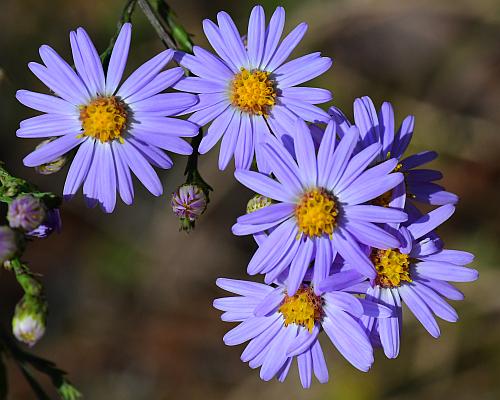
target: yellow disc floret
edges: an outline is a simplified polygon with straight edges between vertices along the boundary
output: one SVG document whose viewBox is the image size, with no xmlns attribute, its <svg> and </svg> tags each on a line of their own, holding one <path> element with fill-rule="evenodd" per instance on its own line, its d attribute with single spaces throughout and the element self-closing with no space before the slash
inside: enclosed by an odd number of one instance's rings
<svg viewBox="0 0 500 400">
<path fill-rule="evenodd" d="M 241 67 L 241 72 L 236 74 L 230 85 L 230 100 L 233 106 L 237 107 L 241 110 L 250 114 L 257 115 L 268 115 L 271 108 L 275 105 L 277 96 L 274 83 L 269 77 L 270 73 L 265 71 L 255 70 L 250 71 Z"/>
<path fill-rule="evenodd" d="M 299 231 L 310 237 L 318 237 L 324 235 L 332 235 L 336 224 L 336 218 L 338 215 L 338 209 L 334 197 L 324 189 L 320 188 L 315 188 L 305 193 L 295 208 L 295 214 Z"/>
<path fill-rule="evenodd" d="M 315 295 L 311 287 L 302 287 L 292 296 L 286 295 L 279 309 L 285 320 L 285 325 L 294 324 L 306 327 L 311 333 L 314 326 L 315 322 L 320 320 L 323 314 L 322 305 L 322 300 L 320 296 Z"/>
<path fill-rule="evenodd" d="M 99 97 L 92 100 L 89 104 L 80 107 L 80 119 L 83 130 L 82 135 L 93 137 L 104 143 L 116 139 L 123 141 L 122 135 L 127 125 L 128 115 L 126 106 L 122 101 L 112 95 L 111 97 Z"/>
<path fill-rule="evenodd" d="M 385 288 L 390 288 L 399 287 L 404 282 L 412 282 L 410 275 L 410 260 L 408 255 L 402 253 L 397 249 L 389 249 L 385 250 L 372 250 L 371 259 L 377 271 L 376 284 Z"/>
</svg>

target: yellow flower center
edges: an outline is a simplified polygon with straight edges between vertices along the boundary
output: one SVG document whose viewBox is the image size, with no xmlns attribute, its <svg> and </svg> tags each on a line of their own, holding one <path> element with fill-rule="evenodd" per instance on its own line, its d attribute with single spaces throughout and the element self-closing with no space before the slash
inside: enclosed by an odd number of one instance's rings
<svg viewBox="0 0 500 400">
<path fill-rule="evenodd" d="M 397 249 L 378 250 L 374 249 L 371 255 L 371 259 L 376 269 L 377 275 L 375 283 L 384 288 L 390 288 L 399 287 L 404 282 L 412 282 L 410 275 L 410 260 L 408 255 L 402 253 Z"/>
<path fill-rule="evenodd" d="M 122 135 L 126 127 L 128 119 L 128 113 L 125 104 L 115 96 L 111 97 L 100 97 L 96 98 L 86 105 L 80 107 L 80 120 L 82 124 L 83 131 L 82 135 L 93 137 L 104 143 L 116 139 L 123 143 Z"/>
<path fill-rule="evenodd" d="M 230 100 L 233 106 L 237 107 L 246 113 L 257 115 L 268 115 L 271 108 L 275 105 L 277 96 L 275 88 L 274 81 L 269 78 L 270 73 L 265 71 L 255 70 L 250 71 L 241 67 L 241 72 L 235 75 L 230 86 Z"/>
<path fill-rule="evenodd" d="M 305 193 L 295 208 L 295 214 L 299 231 L 310 237 L 318 237 L 324 234 L 332 235 L 336 224 L 336 218 L 338 215 L 338 209 L 333 196 L 323 188 L 315 188 Z"/>
<path fill-rule="evenodd" d="M 285 326 L 292 324 L 300 325 L 307 328 L 311 333 L 314 326 L 315 322 L 320 320 L 323 314 L 322 306 L 323 302 L 320 296 L 315 295 L 311 287 L 302 287 L 292 296 L 286 295 L 279 309 L 285 320 Z"/>
</svg>

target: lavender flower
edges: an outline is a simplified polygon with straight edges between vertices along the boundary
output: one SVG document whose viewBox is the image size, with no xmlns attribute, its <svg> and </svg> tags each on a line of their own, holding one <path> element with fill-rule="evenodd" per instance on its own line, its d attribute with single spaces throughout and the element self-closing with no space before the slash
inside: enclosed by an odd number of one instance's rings
<svg viewBox="0 0 500 400">
<path fill-rule="evenodd" d="M 295 160 L 282 144 L 273 138 L 262 146 L 276 180 L 257 172 L 237 170 L 235 176 L 241 183 L 260 194 L 273 199 L 276 203 L 255 212 L 239 217 L 233 228 L 233 233 L 240 235 L 256 234 L 272 230 L 269 236 L 264 237 L 248 266 L 248 274 L 266 273 L 265 283 L 273 282 L 279 275 L 288 271 L 288 291 L 292 296 L 300 286 L 310 262 L 314 260 L 314 272 L 313 283 L 319 282 L 328 276 L 333 259 L 338 253 L 365 276 L 375 278 L 376 272 L 371 262 L 359 246 L 363 244 L 383 249 L 398 247 L 399 241 L 374 223 L 406 221 L 406 213 L 395 209 L 363 204 L 393 188 L 403 180 L 402 173 L 391 173 L 398 162 L 394 158 L 369 169 L 365 169 L 380 152 L 380 144 L 372 144 L 352 158 L 352 154 L 359 138 L 357 127 L 351 128 L 337 144 L 336 125 L 332 120 L 326 129 L 317 154 L 309 129 L 302 120 L 298 120 L 295 129 Z"/>
<path fill-rule="evenodd" d="M 15 231 L 7 226 L 0 226 L 0 267 L 2 267 L 5 262 L 15 257 L 19 250 L 19 238 Z"/>
<path fill-rule="evenodd" d="M 266 29 L 264 9 L 257 5 L 251 12 L 245 45 L 232 19 L 226 12 L 217 13 L 218 26 L 208 19 L 203 21 L 203 29 L 217 56 L 197 46 L 193 47 L 194 55 L 179 53 L 177 59 L 197 77 L 186 77 L 173 86 L 177 89 L 199 94 L 200 102 L 188 110 L 194 114 L 188 119 L 202 126 L 213 121 L 199 147 L 199 153 L 207 153 L 223 136 L 219 158 L 219 169 L 225 169 L 234 153 L 236 168 L 247 169 L 251 166 L 255 152 L 259 171 L 269 172 L 268 160 L 257 145 L 270 135 L 269 126 L 274 134 L 280 137 L 289 135 L 290 127 L 297 117 L 313 122 L 328 122 L 329 115 L 314 105 L 331 100 L 331 94 L 328 90 L 317 88 L 295 87 L 320 75 L 330 68 L 332 62 L 330 58 L 321 56 L 319 52 L 306 55 L 285 63 L 306 32 L 307 24 L 301 23 L 279 44 L 285 21 L 285 10 L 281 7 L 277 7 Z"/>
<path fill-rule="evenodd" d="M 199 186 L 190 184 L 181 185 L 178 190 L 172 194 L 171 203 L 173 211 L 181 220 L 181 227 L 184 227 L 187 223 L 187 227 L 190 227 L 192 222 L 196 221 L 201 214 L 206 210 L 207 203 L 207 199 L 205 194 Z"/>
<path fill-rule="evenodd" d="M 463 300 L 463 294 L 447 281 L 458 282 L 469 282 L 477 279 L 478 271 L 464 266 L 473 261 L 474 255 L 463 251 L 443 249 L 441 240 L 432 231 L 451 216 L 455 209 L 452 205 L 444 205 L 430 212 L 407 226 L 399 229 L 403 245 L 398 248 L 382 250 L 372 250 L 371 256 L 377 271 L 377 276 L 372 281 L 366 292 L 368 299 L 395 309 L 395 315 L 382 321 L 367 317 L 362 318 L 364 323 L 376 342 L 380 341 L 387 357 L 394 358 L 398 356 L 402 326 L 402 302 L 404 302 L 429 333 L 436 338 L 440 335 L 440 330 L 434 316 L 435 315 L 446 321 L 453 322 L 458 320 L 457 313 L 442 297 L 454 300 Z"/>
<path fill-rule="evenodd" d="M 375 200 L 376 204 L 402 208 L 405 203 L 405 197 L 418 201 L 434 205 L 455 204 L 459 199 L 456 195 L 447 191 L 441 186 L 434 182 L 442 178 L 441 172 L 429 169 L 415 169 L 435 159 L 438 154 L 434 151 L 426 151 L 411 155 L 405 158 L 403 157 L 411 141 L 413 133 L 415 120 L 414 116 L 407 116 L 403 121 L 399 129 L 395 132 L 394 110 L 390 102 L 384 102 L 378 114 L 372 101 L 368 96 L 354 100 L 354 121 L 360 132 L 361 139 L 357 149 L 361 150 L 373 143 L 381 143 L 380 151 L 374 162 L 381 162 L 391 158 L 398 159 L 396 170 L 404 174 L 406 180 L 392 190 Z M 340 126 L 340 133 L 348 130 L 351 124 L 340 110 L 333 107 L 329 111 Z"/>
<path fill-rule="evenodd" d="M 26 232 L 32 231 L 38 228 L 46 218 L 47 211 L 45 206 L 41 200 L 31 195 L 24 195 L 14 199 L 9 205 L 7 218 L 11 227 L 14 228 L 20 229 Z"/>
<path fill-rule="evenodd" d="M 184 93 L 159 93 L 178 81 L 184 75 L 181 67 L 161 71 L 174 55 L 173 50 L 166 50 L 141 66 L 119 87 L 129 52 L 131 33 L 131 24 L 123 25 L 112 52 L 106 77 L 98 53 L 84 29 L 80 28 L 70 34 L 71 45 L 76 72 L 51 48 L 45 45 L 40 48 L 40 54 L 45 65 L 30 62 L 29 69 L 58 96 L 53 96 L 22 90 L 17 92 L 17 99 L 25 105 L 46 114 L 34 117 L 21 122 L 17 135 L 24 138 L 59 137 L 39 148 L 23 159 L 26 166 L 34 167 L 53 162 L 78 146 L 78 150 L 69 170 L 63 192 L 66 198 L 72 197 L 83 183 L 83 193 L 88 205 L 93 206 L 99 203 L 106 212 L 112 212 L 115 206 L 117 189 L 126 205 L 133 203 L 134 191 L 131 170 L 150 192 L 159 197 L 163 189 L 160 180 L 151 165 L 167 169 L 173 165 L 172 160 L 161 149 L 184 155 L 191 154 L 192 147 L 180 137 L 196 136 L 199 127 L 190 122 L 169 117 L 177 114 L 198 102 L 195 95 Z"/>
<path fill-rule="evenodd" d="M 290 295 L 285 284 L 273 286 L 253 282 L 227 279 L 217 279 L 217 286 L 240 296 L 215 299 L 214 307 L 223 311 L 221 319 L 225 321 L 242 323 L 224 335 L 224 343 L 231 346 L 250 341 L 241 356 L 242 361 L 248 362 L 251 368 L 261 367 L 260 376 L 266 382 L 276 376 L 280 382 L 285 380 L 294 357 L 297 359 L 302 386 L 306 388 L 310 387 L 313 372 L 320 383 L 328 382 L 328 371 L 321 346 L 318 339 L 319 333 L 324 330 L 337 350 L 354 366 L 362 371 L 368 371 L 373 362 L 373 349 L 367 336 L 360 324 L 359 320 L 364 314 L 376 318 L 387 318 L 392 312 L 384 306 L 380 306 L 342 291 L 354 282 L 343 274 L 342 279 L 333 284 L 330 280 L 326 280 L 319 285 L 331 290 L 326 292 L 312 288 L 308 283 L 303 283 L 294 295 Z"/>
</svg>

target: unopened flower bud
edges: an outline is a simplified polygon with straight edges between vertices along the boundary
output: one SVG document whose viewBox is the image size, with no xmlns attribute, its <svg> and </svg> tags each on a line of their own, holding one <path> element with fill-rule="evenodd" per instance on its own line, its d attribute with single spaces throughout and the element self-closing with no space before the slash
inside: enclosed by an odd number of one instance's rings
<svg viewBox="0 0 500 400">
<path fill-rule="evenodd" d="M 59 233 L 62 226 L 62 222 L 59 209 L 49 209 L 46 214 L 45 220 L 35 229 L 25 234 L 29 237 L 35 238 L 45 238 L 49 236 L 54 231 Z"/>
<path fill-rule="evenodd" d="M 42 201 L 31 195 L 23 195 L 13 200 L 9 205 L 7 218 L 11 227 L 14 228 L 20 229 L 26 232 L 29 232 L 37 229 L 46 217 L 46 208 Z"/>
<path fill-rule="evenodd" d="M 22 240 L 21 235 L 17 233 L 7 226 L 0 226 L 0 267 L 7 261 L 13 258 L 19 253 L 22 246 Z"/>
<path fill-rule="evenodd" d="M 63 155 L 48 163 L 40 165 L 35 167 L 35 171 L 40 174 L 44 175 L 48 175 L 56 173 L 60 171 L 65 165 L 67 161 L 67 156 Z M 41 142 L 35 149 L 39 149 L 52 141 L 53 140 L 49 139 Z"/>
<path fill-rule="evenodd" d="M 16 306 L 15 313 L 12 322 L 13 333 L 16 339 L 30 346 L 30 347 L 37 343 L 45 333 L 46 326 L 47 304 L 45 300 L 39 296 L 24 295 L 20 302 Z"/>
<path fill-rule="evenodd" d="M 172 194 L 171 203 L 173 211 L 179 218 L 181 222 L 181 230 L 189 230 L 194 227 L 194 223 L 199 216 L 206 210 L 207 202 L 206 196 L 202 189 L 196 185 L 188 184 L 184 184 L 178 188 L 178 190 Z"/>
<path fill-rule="evenodd" d="M 272 200 L 270 198 L 257 194 L 254 196 L 248 201 L 246 210 L 247 214 L 251 213 L 268 206 L 272 204 Z"/>
</svg>

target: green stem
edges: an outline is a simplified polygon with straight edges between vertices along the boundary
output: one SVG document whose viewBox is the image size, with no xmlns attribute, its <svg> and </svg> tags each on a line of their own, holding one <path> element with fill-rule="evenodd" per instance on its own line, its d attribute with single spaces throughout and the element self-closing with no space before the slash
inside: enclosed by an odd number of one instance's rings
<svg viewBox="0 0 500 400">
<path fill-rule="evenodd" d="M 23 374 L 33 390 L 36 394 L 38 399 L 50 400 L 50 396 L 48 396 L 30 371 L 30 367 L 48 376 L 54 386 L 57 390 L 59 395 L 62 400 L 76 400 L 82 397 L 80 393 L 66 378 L 66 372 L 58 368 L 53 362 L 36 356 L 23 350 L 2 330 L 0 330 L 0 347 L 4 353 L 14 359 Z"/>
<path fill-rule="evenodd" d="M 107 48 L 101 55 L 101 59 L 104 69 L 107 70 L 110 58 L 116 41 L 121 29 L 124 24 L 131 21 L 131 18 L 136 6 L 137 0 L 127 0 L 125 5 L 123 9 L 121 17 L 117 24 L 117 29 L 114 35 L 110 40 L 110 42 Z"/>
<path fill-rule="evenodd" d="M 22 288 L 25 293 L 31 296 L 43 296 L 43 287 L 41 283 L 36 279 L 26 264 L 22 263 L 19 258 L 15 258 L 8 263 L 9 268 L 13 271 L 19 284 Z"/>
</svg>

